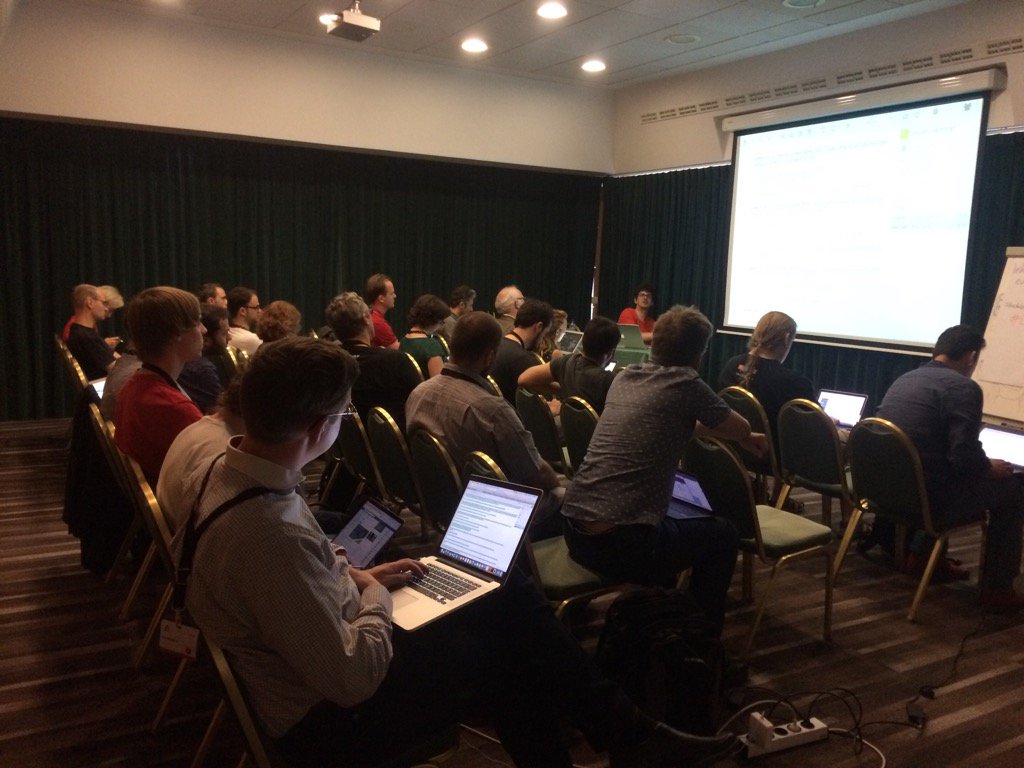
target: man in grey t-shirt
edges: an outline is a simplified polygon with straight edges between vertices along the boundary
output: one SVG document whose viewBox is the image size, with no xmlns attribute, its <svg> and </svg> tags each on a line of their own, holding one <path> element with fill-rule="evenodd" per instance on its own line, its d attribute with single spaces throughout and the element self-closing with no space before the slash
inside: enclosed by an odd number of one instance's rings
<svg viewBox="0 0 1024 768">
<path fill-rule="evenodd" d="M 573 559 L 608 576 L 644 583 L 661 583 L 692 566 L 691 593 L 709 618 L 721 626 L 726 595 L 736 561 L 738 539 L 730 523 L 718 518 L 676 520 L 666 517 L 676 465 L 694 431 L 737 441 L 758 455 L 768 448 L 763 434 L 753 434 L 745 419 L 730 409 L 700 378 L 696 371 L 713 329 L 706 317 L 696 309 L 677 306 L 664 313 L 655 325 L 651 362 L 627 367 L 612 382 L 604 410 L 583 463 L 566 495 L 562 514 L 567 518 L 566 537 Z"/>
</svg>

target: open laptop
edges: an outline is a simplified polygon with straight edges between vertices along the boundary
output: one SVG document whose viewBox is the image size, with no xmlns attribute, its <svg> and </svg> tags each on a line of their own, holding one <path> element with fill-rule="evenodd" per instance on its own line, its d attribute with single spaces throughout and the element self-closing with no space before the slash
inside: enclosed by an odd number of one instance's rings
<svg viewBox="0 0 1024 768">
<path fill-rule="evenodd" d="M 379 554 L 403 524 L 402 519 L 389 511 L 377 500 L 370 497 L 364 497 L 353 515 L 339 533 L 332 539 L 333 543 L 344 548 L 349 562 L 357 568 L 366 568 L 372 566 Z"/>
<path fill-rule="evenodd" d="M 647 348 L 643 341 L 640 329 L 638 325 L 625 324 L 619 323 L 618 327 L 621 334 L 621 339 L 619 343 L 619 348 L 634 349 L 640 349 L 642 350 Z"/>
<path fill-rule="evenodd" d="M 541 490 L 472 475 L 469 480 L 436 555 L 420 560 L 430 569 L 427 575 L 392 593 L 393 623 L 406 630 L 413 630 L 437 619 L 501 587 L 505 582 L 524 539 L 532 516 L 542 495 Z"/>
<path fill-rule="evenodd" d="M 819 394 L 818 401 L 825 413 L 842 427 L 851 428 L 861 420 L 867 400 L 867 395 L 822 389 Z"/>
<path fill-rule="evenodd" d="M 581 331 L 566 330 L 558 343 L 558 348 L 564 353 L 572 353 L 576 351 L 581 341 L 583 334 Z"/>
<path fill-rule="evenodd" d="M 1017 473 L 1024 472 L 1024 433 L 1004 428 L 989 426 L 984 426 L 978 436 L 987 457 L 991 459 L 997 459 L 1005 461 L 1012 465 Z"/>
<path fill-rule="evenodd" d="M 686 519 L 705 518 L 712 514 L 711 506 L 697 478 L 684 472 L 677 470 L 675 474 L 671 499 L 666 516 L 676 519 Z"/>
<path fill-rule="evenodd" d="M 102 399 L 105 387 L 106 378 L 104 377 L 102 378 L 96 379 L 89 382 L 89 384 L 94 390 L 98 398 Z"/>
</svg>

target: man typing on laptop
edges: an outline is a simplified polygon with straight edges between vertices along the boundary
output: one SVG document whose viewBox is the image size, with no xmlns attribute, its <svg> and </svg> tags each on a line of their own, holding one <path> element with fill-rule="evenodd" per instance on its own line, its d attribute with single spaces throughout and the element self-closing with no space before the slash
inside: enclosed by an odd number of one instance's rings
<svg viewBox="0 0 1024 768">
<path fill-rule="evenodd" d="M 564 716 L 573 721 L 595 748 L 610 752 L 613 767 L 692 765 L 732 745 L 732 738 L 701 739 L 677 732 L 642 715 L 618 688 L 600 676 L 533 587 L 517 573 L 491 595 L 417 631 L 391 636 L 392 590 L 406 585 L 426 569 L 407 559 L 365 570 L 354 568 L 320 531 L 297 489 L 303 466 L 326 450 L 336 438 L 358 367 L 340 347 L 307 338 L 290 338 L 260 346 L 243 378 L 241 400 L 247 431 L 190 483 L 193 553 L 185 601 L 201 632 L 224 648 L 262 726 L 292 764 L 299 766 L 368 766 L 411 759 L 415 749 L 468 713 L 487 714 L 516 765 L 538 768 L 571 765 L 559 731 Z"/>
</svg>

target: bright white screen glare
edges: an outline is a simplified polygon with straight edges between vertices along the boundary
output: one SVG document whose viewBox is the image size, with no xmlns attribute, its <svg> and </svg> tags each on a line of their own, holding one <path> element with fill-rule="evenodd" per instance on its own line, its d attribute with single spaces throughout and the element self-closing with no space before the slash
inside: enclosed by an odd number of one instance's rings
<svg viewBox="0 0 1024 768">
<path fill-rule="evenodd" d="M 725 316 L 726 326 L 751 327 L 768 310 L 782 310 L 795 318 L 801 333 L 874 341 L 931 345 L 944 328 L 960 323 L 968 234 L 983 107 L 981 96 L 961 100 L 738 135 Z"/>
</svg>

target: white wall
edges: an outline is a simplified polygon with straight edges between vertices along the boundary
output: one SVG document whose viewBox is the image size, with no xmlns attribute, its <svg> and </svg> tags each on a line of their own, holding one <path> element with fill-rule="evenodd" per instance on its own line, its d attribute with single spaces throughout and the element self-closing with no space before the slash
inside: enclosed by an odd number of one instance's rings
<svg viewBox="0 0 1024 768">
<path fill-rule="evenodd" d="M 611 172 L 612 96 L 595 88 L 576 88 L 346 50 L 342 46 L 203 25 L 181 17 L 146 14 L 132 9 L 46 0 L 21 0 L 0 43 L 0 111 L 105 121 L 365 149 L 585 171 Z"/>
<path fill-rule="evenodd" d="M 721 116 L 812 99 L 808 96 L 770 99 L 756 105 L 641 124 L 641 115 L 685 105 L 704 103 L 758 90 L 798 83 L 820 76 L 827 78 L 830 87 L 814 95 L 850 92 L 858 86 L 835 86 L 837 74 L 949 51 L 967 45 L 983 48 L 985 43 L 1015 37 L 1019 39 L 1024 31 L 1024 2 L 1020 0 L 977 0 L 958 6 L 778 52 L 622 90 L 616 94 L 614 134 L 614 163 L 617 174 L 727 161 L 732 151 L 730 136 L 719 129 Z M 917 74 L 880 77 L 871 87 L 899 84 L 914 79 L 925 79 L 948 73 L 1005 64 L 1008 76 L 1008 88 L 992 100 L 989 116 L 990 128 L 1024 125 L 1024 52 L 975 60 L 971 63 L 932 67 Z"/>
</svg>

